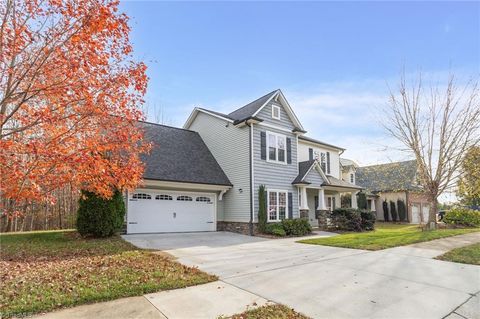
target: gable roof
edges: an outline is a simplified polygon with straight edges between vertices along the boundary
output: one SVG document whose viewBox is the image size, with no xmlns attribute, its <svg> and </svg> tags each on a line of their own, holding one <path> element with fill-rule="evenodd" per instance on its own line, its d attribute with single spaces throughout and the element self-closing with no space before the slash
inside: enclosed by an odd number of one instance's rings
<svg viewBox="0 0 480 319">
<path fill-rule="evenodd" d="M 152 123 L 143 122 L 139 122 L 145 133 L 145 140 L 152 143 L 152 148 L 149 154 L 142 154 L 141 158 L 145 165 L 144 179 L 205 184 L 231 186 L 232 185 L 228 178 L 198 133 L 193 131 Z"/>
<path fill-rule="evenodd" d="M 316 144 L 322 145 L 325 146 L 339 150 L 344 151 L 345 149 L 341 147 L 337 146 L 327 143 L 302 135 L 301 135 L 297 137 L 300 139 L 298 140 L 302 140 Z"/>
<path fill-rule="evenodd" d="M 278 90 L 275 90 L 257 99 L 238 109 L 228 114 L 228 116 L 237 121 L 241 121 L 245 119 L 247 119 L 254 116 L 257 112 L 262 107 L 275 96 Z"/>
<path fill-rule="evenodd" d="M 318 161 L 315 159 L 311 160 L 305 161 L 298 163 L 299 172 L 297 176 L 292 183 L 293 184 L 310 184 L 309 182 L 305 180 L 306 177 L 313 167 L 319 165 Z M 329 183 L 328 177 L 320 170 L 319 173 L 321 176 L 324 182 Z"/>
<path fill-rule="evenodd" d="M 373 192 L 388 191 L 418 190 L 420 189 L 416 184 L 416 180 L 417 164 L 415 160 L 408 161 L 398 162 L 362 167 L 358 167 L 356 173 L 356 183 Z"/>
<path fill-rule="evenodd" d="M 262 109 L 265 106 L 273 99 L 279 99 L 281 104 L 283 105 L 286 112 L 292 121 L 295 127 L 294 131 L 299 132 L 305 132 L 301 124 L 280 89 L 277 89 L 227 114 L 196 107 L 192 112 L 183 127 L 188 129 L 196 116 L 198 112 L 203 112 L 232 122 L 236 125 L 245 121 L 251 119 L 261 122 L 261 119 L 256 118 L 256 116 Z"/>
</svg>

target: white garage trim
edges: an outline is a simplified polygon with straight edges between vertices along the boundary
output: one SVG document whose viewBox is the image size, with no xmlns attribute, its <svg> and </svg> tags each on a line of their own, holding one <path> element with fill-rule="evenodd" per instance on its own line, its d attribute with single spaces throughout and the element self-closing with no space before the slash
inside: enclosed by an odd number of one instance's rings
<svg viewBox="0 0 480 319">
<path fill-rule="evenodd" d="M 158 187 L 166 189 L 170 188 L 181 189 L 197 189 L 202 188 L 198 192 L 207 191 L 226 191 L 233 187 L 232 186 L 224 185 L 199 184 L 193 183 L 174 182 L 170 181 L 164 181 L 156 180 L 146 179 L 142 181 L 141 186 L 145 188 L 152 187 Z"/>
<path fill-rule="evenodd" d="M 146 233 L 179 232 L 212 231 L 216 231 L 218 205 L 217 204 L 218 197 L 216 193 L 200 191 L 188 191 L 165 189 L 138 188 L 135 191 L 127 193 L 127 233 Z M 191 224 L 185 223 L 173 224 L 177 219 L 177 213 L 188 207 L 183 205 L 199 205 L 198 209 L 212 206 L 212 210 L 208 209 L 201 213 L 205 213 L 203 219 L 207 218 L 204 224 L 202 220 L 202 215 L 192 215 L 180 213 L 180 217 L 185 216 L 188 220 L 191 216 L 201 218 L 197 228 L 194 220 Z M 169 217 L 170 213 L 163 215 L 152 215 L 155 210 L 155 205 L 162 209 L 172 209 L 173 221 Z M 172 200 L 164 201 L 155 198 L 161 194 L 172 195 Z M 150 199 L 133 199 L 134 194 L 146 194 L 150 195 Z M 196 197 L 208 197 L 212 198 L 212 203 L 206 203 L 202 200 L 196 201 Z M 191 196 L 192 200 L 183 202 L 177 198 L 183 195 Z M 142 213 L 147 222 L 141 223 L 141 227 L 136 225 L 142 220 Z M 143 207 L 139 207 L 142 202 L 150 204 Z M 170 207 L 161 207 L 162 202 L 166 205 L 170 203 Z M 153 220 L 147 220 L 150 216 Z"/>
</svg>

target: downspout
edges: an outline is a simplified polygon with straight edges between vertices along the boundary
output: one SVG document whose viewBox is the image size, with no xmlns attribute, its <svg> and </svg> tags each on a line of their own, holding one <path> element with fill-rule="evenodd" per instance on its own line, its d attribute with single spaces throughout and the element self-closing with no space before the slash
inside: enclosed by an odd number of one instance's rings
<svg viewBox="0 0 480 319">
<path fill-rule="evenodd" d="M 253 229 L 254 211 L 254 203 L 253 190 L 254 186 L 253 177 L 253 123 L 249 123 L 246 120 L 245 124 L 250 128 L 249 137 L 249 160 L 250 168 L 249 172 L 250 180 L 250 211 L 249 232 L 250 236 L 254 235 Z"/>
</svg>

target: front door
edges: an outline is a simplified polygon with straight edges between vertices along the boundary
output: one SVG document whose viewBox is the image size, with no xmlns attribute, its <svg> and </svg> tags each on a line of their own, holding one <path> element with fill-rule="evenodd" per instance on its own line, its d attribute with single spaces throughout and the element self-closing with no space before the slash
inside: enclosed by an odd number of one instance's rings
<svg viewBox="0 0 480 319">
<path fill-rule="evenodd" d="M 326 198 L 326 202 L 327 210 L 333 211 L 336 207 L 335 196 L 327 195 Z"/>
</svg>

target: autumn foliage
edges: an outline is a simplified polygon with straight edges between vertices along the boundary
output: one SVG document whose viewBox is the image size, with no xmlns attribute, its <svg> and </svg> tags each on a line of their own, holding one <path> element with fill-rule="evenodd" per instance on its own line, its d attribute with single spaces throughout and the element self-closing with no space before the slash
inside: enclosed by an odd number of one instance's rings
<svg viewBox="0 0 480 319">
<path fill-rule="evenodd" d="M 144 117 L 139 109 L 147 84 L 146 65 L 133 60 L 129 34 L 128 17 L 118 11 L 118 1 L 100 0 L 55 0 L 43 1 L 35 0 L 23 1 L 7 0 L 0 3 L 0 137 L 1 193 L 4 213 L 13 213 L 26 203 L 55 200 L 51 192 L 67 185 L 92 191 L 104 197 L 110 197 L 114 189 L 134 188 L 141 177 L 144 170 L 138 154 L 148 150 L 148 144 L 142 142 L 143 135 L 136 123 Z"/>
</svg>

